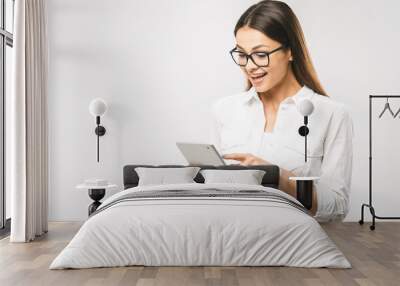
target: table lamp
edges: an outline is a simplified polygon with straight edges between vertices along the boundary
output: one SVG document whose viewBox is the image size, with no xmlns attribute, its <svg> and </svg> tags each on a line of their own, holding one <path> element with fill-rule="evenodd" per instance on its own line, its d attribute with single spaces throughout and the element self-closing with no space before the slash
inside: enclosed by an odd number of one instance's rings
<svg viewBox="0 0 400 286">
<path fill-rule="evenodd" d="M 313 177 L 309 176 L 307 177 L 289 177 L 289 179 L 296 181 L 296 196 L 299 202 L 300 201 L 309 211 L 312 207 L 313 191 L 313 180 L 319 179 L 319 177 Z M 308 126 L 308 116 L 311 115 L 314 110 L 314 106 L 312 102 L 308 99 L 301 99 L 296 105 L 298 111 L 304 118 L 304 125 L 300 127 L 298 131 L 299 135 L 305 137 L 305 162 L 307 162 L 307 136 L 310 132 Z"/>
</svg>

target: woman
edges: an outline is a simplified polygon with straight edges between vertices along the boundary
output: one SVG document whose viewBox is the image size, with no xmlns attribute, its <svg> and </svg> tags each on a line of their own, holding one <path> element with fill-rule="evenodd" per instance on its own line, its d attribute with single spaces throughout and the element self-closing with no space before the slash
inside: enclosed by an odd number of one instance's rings
<svg viewBox="0 0 400 286">
<path fill-rule="evenodd" d="M 230 52 L 236 64 L 240 66 L 247 79 L 247 91 L 220 99 L 213 107 L 216 129 L 214 143 L 226 159 L 238 161 L 243 165 L 274 164 L 279 166 L 281 170 L 279 188 L 296 198 L 296 182 L 288 179 L 292 176 L 320 176 L 319 180 L 314 180 L 313 205 L 311 212 L 320 220 L 343 219 L 348 211 L 349 196 L 352 168 L 352 143 L 353 131 L 352 120 L 344 106 L 328 97 L 317 77 L 306 46 L 302 30 L 297 18 L 288 5 L 280 1 L 264 0 L 247 9 L 237 22 L 234 32 L 237 46 Z M 297 111 L 296 103 L 305 98 L 310 99 L 314 106 L 314 112 L 309 116 L 308 155 L 306 164 L 304 158 L 304 137 L 299 135 L 298 129 L 303 123 L 303 116 Z"/>
</svg>

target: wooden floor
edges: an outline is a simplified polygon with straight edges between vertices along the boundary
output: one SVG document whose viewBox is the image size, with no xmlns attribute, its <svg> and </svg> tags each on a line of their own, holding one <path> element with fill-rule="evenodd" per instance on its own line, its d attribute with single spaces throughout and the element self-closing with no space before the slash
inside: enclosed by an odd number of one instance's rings
<svg viewBox="0 0 400 286">
<path fill-rule="evenodd" d="M 370 231 L 367 225 L 360 226 L 356 223 L 333 224 L 325 225 L 325 229 L 352 264 L 353 268 L 348 270 L 334 269 L 312 269 L 281 267 L 129 267 L 76 270 L 48 270 L 48 266 L 55 257 L 59 253 L 80 227 L 80 223 L 51 223 L 49 233 L 42 238 L 27 244 L 10 244 L 7 238 L 0 241 L 0 286 L 35 285 L 66 285 L 70 286 L 81 285 L 135 285 L 139 286 L 158 285 L 176 286 L 183 285 L 253 285 L 257 286 L 266 285 L 380 285 L 388 286 L 393 285 L 400 285 L 400 222 L 379 222 L 375 231 Z"/>
</svg>

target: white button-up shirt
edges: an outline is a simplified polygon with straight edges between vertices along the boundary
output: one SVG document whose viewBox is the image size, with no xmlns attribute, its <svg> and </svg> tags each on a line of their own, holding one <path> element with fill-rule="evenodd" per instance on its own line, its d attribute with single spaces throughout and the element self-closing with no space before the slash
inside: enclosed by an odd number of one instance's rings
<svg viewBox="0 0 400 286">
<path fill-rule="evenodd" d="M 352 169 L 352 150 L 353 124 L 349 113 L 343 104 L 334 101 L 329 97 L 323 96 L 304 86 L 293 96 L 287 98 L 281 102 L 276 116 L 275 125 L 272 132 L 264 133 L 265 119 L 263 104 L 253 86 L 249 91 L 222 98 L 215 103 L 212 108 L 214 120 L 213 142 L 220 154 L 235 153 L 250 153 L 291 172 L 298 176 L 317 176 L 321 178 L 314 181 L 314 189 L 317 193 L 318 209 L 315 217 L 321 221 L 344 218 L 348 211 Z M 296 104 L 302 98 L 310 99 L 314 105 L 314 110 L 308 120 L 309 133 L 307 137 L 307 164 L 305 160 L 305 140 L 298 132 L 299 127 L 303 125 L 304 117 L 297 111 Z"/>
</svg>

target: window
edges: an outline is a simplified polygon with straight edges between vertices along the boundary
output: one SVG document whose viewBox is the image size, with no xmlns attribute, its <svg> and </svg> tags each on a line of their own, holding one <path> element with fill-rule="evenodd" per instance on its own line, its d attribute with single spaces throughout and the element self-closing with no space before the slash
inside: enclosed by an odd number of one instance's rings
<svg viewBox="0 0 400 286">
<path fill-rule="evenodd" d="M 14 0 L 0 0 L 0 58 L 1 62 L 0 71 L 0 237 L 5 231 L 9 231 L 10 218 L 11 214 L 10 209 L 10 194 L 6 193 L 5 182 L 5 119 L 6 95 L 11 92 L 11 73 L 13 62 L 12 54 L 13 40 L 14 5 Z"/>
</svg>

